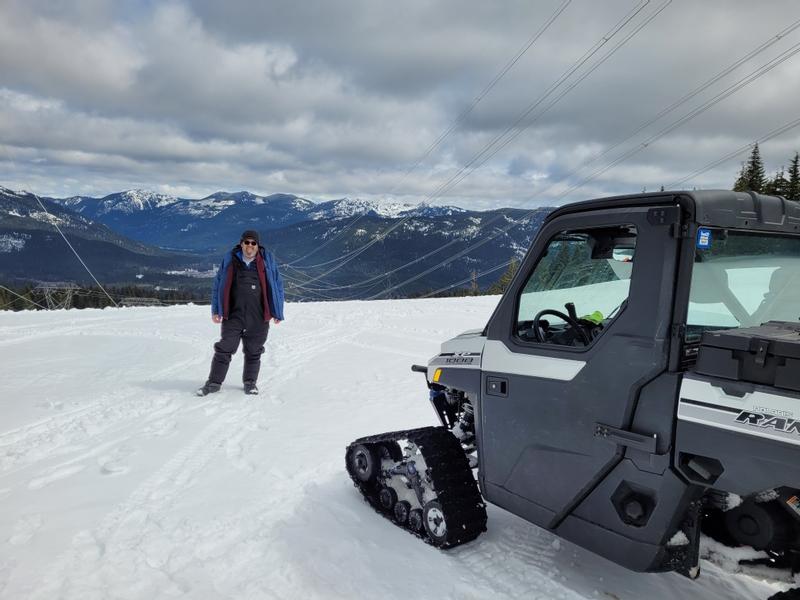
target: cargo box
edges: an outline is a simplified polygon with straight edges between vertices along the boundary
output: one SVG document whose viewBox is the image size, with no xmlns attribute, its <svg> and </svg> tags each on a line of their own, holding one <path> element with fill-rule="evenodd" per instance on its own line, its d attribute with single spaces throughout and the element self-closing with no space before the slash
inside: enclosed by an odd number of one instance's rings
<svg viewBox="0 0 800 600">
<path fill-rule="evenodd" d="M 705 375 L 758 384 L 763 384 L 796 391 L 800 391 L 800 322 L 769 321 L 762 326 L 704 332 L 702 338 L 695 367 L 696 372 Z"/>
</svg>

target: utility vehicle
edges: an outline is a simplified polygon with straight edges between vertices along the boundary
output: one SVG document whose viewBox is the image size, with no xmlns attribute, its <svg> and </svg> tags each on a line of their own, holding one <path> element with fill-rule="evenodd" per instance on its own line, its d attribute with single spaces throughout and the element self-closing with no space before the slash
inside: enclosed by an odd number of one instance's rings
<svg viewBox="0 0 800 600">
<path fill-rule="evenodd" d="M 379 434 L 355 440 L 346 450 L 346 467 L 357 488 L 377 511 L 432 544 L 447 549 L 475 538 L 486 528 L 485 502 L 493 504 L 636 572 L 676 571 L 697 577 L 701 527 L 731 545 L 747 545 L 766 552 L 765 562 L 796 569 L 800 538 L 800 204 L 777 197 L 727 191 L 680 191 L 597 199 L 557 208 L 546 219 L 486 326 L 446 341 L 427 365 L 412 367 L 426 374 L 429 396 L 441 426 Z"/>
</svg>

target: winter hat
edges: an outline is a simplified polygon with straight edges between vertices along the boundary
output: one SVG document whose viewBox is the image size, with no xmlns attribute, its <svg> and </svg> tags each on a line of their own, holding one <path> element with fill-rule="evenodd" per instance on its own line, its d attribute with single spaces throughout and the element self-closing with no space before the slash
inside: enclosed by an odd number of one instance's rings
<svg viewBox="0 0 800 600">
<path fill-rule="evenodd" d="M 252 239 L 256 241 L 256 242 L 260 244 L 260 240 L 258 232 L 254 230 L 247 230 L 242 233 L 240 240 L 241 241 L 248 239 Z"/>
</svg>

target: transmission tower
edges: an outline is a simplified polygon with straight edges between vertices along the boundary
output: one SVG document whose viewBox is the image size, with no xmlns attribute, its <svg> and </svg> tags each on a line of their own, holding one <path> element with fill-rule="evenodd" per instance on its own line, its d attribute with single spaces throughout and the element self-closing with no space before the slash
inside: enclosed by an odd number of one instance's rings
<svg viewBox="0 0 800 600">
<path fill-rule="evenodd" d="M 70 282 L 42 282 L 32 290 L 42 294 L 49 310 L 62 309 L 70 309 L 73 296 L 81 290 L 79 286 Z"/>
</svg>

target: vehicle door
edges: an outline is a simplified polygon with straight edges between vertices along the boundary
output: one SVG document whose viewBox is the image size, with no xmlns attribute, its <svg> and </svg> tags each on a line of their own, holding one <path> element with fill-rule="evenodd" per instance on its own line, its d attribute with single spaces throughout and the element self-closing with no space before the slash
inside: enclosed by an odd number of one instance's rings
<svg viewBox="0 0 800 600">
<path fill-rule="evenodd" d="M 617 455 L 619 446 L 596 434 L 598 427 L 627 428 L 641 387 L 667 368 L 670 322 L 678 245 L 671 226 L 681 215 L 674 203 L 657 208 L 635 205 L 562 214 L 547 221 L 521 265 L 520 270 L 487 325 L 487 339 L 482 360 L 482 393 L 478 426 L 482 487 L 487 499 L 545 527 L 553 527 L 600 482 Z M 546 310 L 576 316 L 572 325 Z"/>
</svg>

